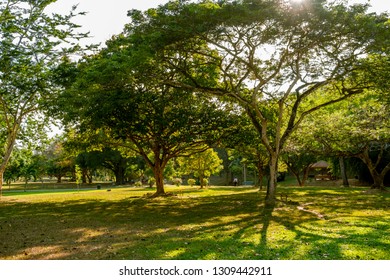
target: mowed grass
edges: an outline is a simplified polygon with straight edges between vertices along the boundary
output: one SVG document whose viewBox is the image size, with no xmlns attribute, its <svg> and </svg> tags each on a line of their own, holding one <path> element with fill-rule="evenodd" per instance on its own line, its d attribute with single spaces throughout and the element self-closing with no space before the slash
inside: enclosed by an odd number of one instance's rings
<svg viewBox="0 0 390 280">
<path fill-rule="evenodd" d="M 167 191 L 176 192 L 177 196 L 150 199 L 143 196 L 152 190 L 145 188 L 119 188 L 96 190 L 49 192 L 7 192 L 0 202 L 0 259 L 104 259 L 154 260 L 175 259 L 197 260 L 212 259 L 224 260 L 277 259 L 294 260 L 317 259 L 321 260 L 364 259 L 390 260 L 390 193 L 366 193 L 367 188 L 309 187 L 280 187 L 277 192 L 287 194 L 288 203 L 279 201 L 273 210 L 265 208 L 263 204 L 265 193 L 253 188 L 233 188 L 213 187 L 202 190 L 186 187 L 167 187 Z"/>
</svg>

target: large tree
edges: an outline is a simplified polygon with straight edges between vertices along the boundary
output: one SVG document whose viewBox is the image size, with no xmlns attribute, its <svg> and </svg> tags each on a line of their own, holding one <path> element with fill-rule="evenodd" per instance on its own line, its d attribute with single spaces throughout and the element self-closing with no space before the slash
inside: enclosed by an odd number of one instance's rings
<svg viewBox="0 0 390 280">
<path fill-rule="evenodd" d="M 29 120 L 39 111 L 42 101 L 51 97 L 55 87 L 51 82 L 51 71 L 62 55 L 72 53 L 77 50 L 75 40 L 82 38 L 86 34 L 77 34 L 75 30 L 78 26 L 72 23 L 72 18 L 78 15 L 75 7 L 66 15 L 53 14 L 49 15 L 45 13 L 45 8 L 56 0 L 5 0 L 0 2 L 0 121 L 1 125 L 0 130 L 1 139 L 0 156 L 0 190 L 1 192 L 4 171 L 9 160 L 16 141 L 20 133 L 29 126 Z"/>
<path fill-rule="evenodd" d="M 139 154 L 153 171 L 157 187 L 156 196 L 165 194 L 163 173 L 165 168 L 170 160 L 182 155 L 188 155 L 205 150 L 205 145 L 215 143 L 227 133 L 228 129 L 235 129 L 232 125 L 233 114 L 226 114 L 222 103 L 187 90 L 173 88 L 162 83 L 168 79 L 178 75 L 173 71 L 167 72 L 162 61 L 154 60 L 141 61 L 143 55 L 142 51 L 129 48 L 126 41 L 119 36 L 108 43 L 108 47 L 96 55 L 88 57 L 75 68 L 65 61 L 58 71 L 58 79 L 68 88 L 58 100 L 57 104 L 64 113 L 64 120 L 74 124 L 81 130 L 102 130 L 116 140 L 116 144 Z"/>
<path fill-rule="evenodd" d="M 326 106 L 340 101 L 357 94 L 370 85 L 354 78 L 354 74 L 361 66 L 361 58 L 373 52 L 380 54 L 388 49 L 389 32 L 387 15 L 367 14 L 367 5 L 346 6 L 344 1 L 328 3 L 324 0 L 308 0 L 297 3 L 276 0 L 272 1 L 213 1 L 205 0 L 197 3 L 190 1 L 172 1 L 155 9 L 151 9 L 144 13 L 137 11 L 130 11 L 132 21 L 127 27 L 127 35 L 134 48 L 148 50 L 151 57 L 157 57 L 183 76 L 176 80 L 166 80 L 166 84 L 179 88 L 229 98 L 241 106 L 251 119 L 254 126 L 269 155 L 270 180 L 267 191 L 266 202 L 269 206 L 275 203 L 276 184 L 278 160 L 285 146 L 286 141 L 308 115 Z M 315 92 L 325 88 L 334 93 L 321 103 L 310 104 L 303 102 Z M 207 66 L 218 75 L 218 82 L 210 83 L 210 72 L 199 71 Z"/>
</svg>

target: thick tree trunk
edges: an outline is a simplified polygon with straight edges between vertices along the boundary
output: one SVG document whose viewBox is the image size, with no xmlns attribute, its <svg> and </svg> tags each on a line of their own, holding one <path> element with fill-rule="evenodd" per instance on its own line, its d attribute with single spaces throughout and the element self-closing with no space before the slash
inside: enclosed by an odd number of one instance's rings
<svg viewBox="0 0 390 280">
<path fill-rule="evenodd" d="M 379 174 L 376 172 L 371 173 L 371 174 L 373 178 L 374 183 L 373 184 L 371 187 L 372 189 L 376 189 L 383 190 L 385 189 L 384 184 L 384 176 L 381 176 L 381 174 Z M 372 174 L 374 173 L 375 173 L 376 174 Z"/>
<path fill-rule="evenodd" d="M 384 183 L 384 179 L 387 172 L 385 168 L 380 174 L 372 164 L 371 163 L 368 167 L 374 183 L 373 184 L 371 188 L 373 189 L 377 189 L 384 190 L 385 188 Z M 390 162 L 388 165 L 388 169 L 390 166 Z"/>
<path fill-rule="evenodd" d="M 57 183 L 61 183 L 62 181 L 62 174 L 58 174 L 56 175 L 57 181 Z"/>
<path fill-rule="evenodd" d="M 118 185 L 123 185 L 125 183 L 124 180 L 124 169 L 123 167 L 119 165 L 115 170 L 115 185 L 120 186 Z"/>
<path fill-rule="evenodd" d="M 155 192 L 154 196 L 162 196 L 166 194 L 165 192 L 164 185 L 164 178 L 163 173 L 164 169 L 160 162 L 157 159 L 153 168 L 154 175 L 156 182 L 155 181 L 156 187 L 156 194 Z"/>
<path fill-rule="evenodd" d="M 259 163 L 257 164 L 258 178 L 259 190 L 262 190 L 263 189 L 263 185 L 264 171 L 263 164 Z"/>
<path fill-rule="evenodd" d="M 93 178 L 92 174 L 89 174 L 88 176 L 87 174 L 88 184 L 92 184 L 93 182 Z"/>
<path fill-rule="evenodd" d="M 344 157 L 339 157 L 339 159 L 340 171 L 343 183 L 342 184 L 343 187 L 349 187 L 349 183 L 346 170 L 345 161 Z"/>
<path fill-rule="evenodd" d="M 369 153 L 369 148 L 367 147 L 359 156 L 359 157 L 367 166 L 374 182 L 373 186 L 372 184 L 372 189 L 377 189 L 384 190 L 385 188 L 384 183 L 384 179 L 386 175 L 390 170 L 390 163 L 387 164 L 381 171 L 380 173 L 377 169 L 377 168 L 379 164 L 379 159 L 375 164 L 371 159 Z"/>
<path fill-rule="evenodd" d="M 299 186 L 302 187 L 304 186 L 304 182 L 301 180 L 300 175 L 301 174 L 296 174 L 298 175 L 295 175 Z"/>
<path fill-rule="evenodd" d="M 266 197 L 265 201 L 265 205 L 268 207 L 272 207 L 275 205 L 276 199 L 276 190 L 277 182 L 278 162 L 278 156 L 275 152 L 275 154 L 270 155 L 269 170 L 270 168 L 269 180 L 268 184 Z"/>
</svg>

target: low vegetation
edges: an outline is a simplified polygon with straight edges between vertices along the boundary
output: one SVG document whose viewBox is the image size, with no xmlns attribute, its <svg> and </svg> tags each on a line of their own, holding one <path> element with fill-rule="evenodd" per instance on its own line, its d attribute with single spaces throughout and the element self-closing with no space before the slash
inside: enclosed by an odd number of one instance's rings
<svg viewBox="0 0 390 280">
<path fill-rule="evenodd" d="M 106 259 L 171 259 L 185 259 L 189 260 L 214 259 L 222 260 L 229 259 L 313 259 L 317 260 L 390 259 L 390 242 L 388 235 L 390 224 L 390 192 L 370 193 L 366 187 L 347 188 L 331 187 L 279 187 L 279 200 L 274 208 L 264 208 L 264 193 L 254 188 L 224 187 L 212 187 L 204 189 L 170 186 L 167 191 L 178 195 L 151 199 L 146 197 L 151 188 L 111 188 L 104 186 L 99 190 L 58 190 L 5 192 L 0 202 L 0 259 Z"/>
</svg>

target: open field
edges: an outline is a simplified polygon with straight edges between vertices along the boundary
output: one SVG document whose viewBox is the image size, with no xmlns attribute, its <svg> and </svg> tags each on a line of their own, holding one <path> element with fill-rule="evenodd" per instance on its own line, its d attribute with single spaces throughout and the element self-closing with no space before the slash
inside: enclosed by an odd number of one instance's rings
<svg viewBox="0 0 390 280">
<path fill-rule="evenodd" d="M 278 202 L 274 209 L 264 209 L 263 202 L 265 193 L 253 188 L 213 187 L 202 190 L 186 187 L 167 187 L 167 191 L 176 192 L 177 196 L 151 199 L 143 197 L 146 193 L 154 191 L 147 188 L 113 188 L 109 192 L 106 187 L 101 190 L 57 190 L 5 192 L 0 202 L 0 259 L 176 259 L 243 259 L 332 259 L 336 260 L 347 259 L 390 259 L 390 193 L 375 193 L 365 192 L 369 188 L 307 187 L 279 187 L 279 193 L 287 194 L 287 202 Z"/>
</svg>

